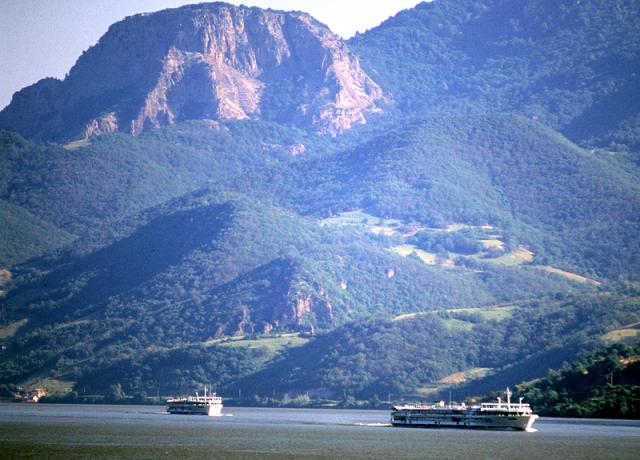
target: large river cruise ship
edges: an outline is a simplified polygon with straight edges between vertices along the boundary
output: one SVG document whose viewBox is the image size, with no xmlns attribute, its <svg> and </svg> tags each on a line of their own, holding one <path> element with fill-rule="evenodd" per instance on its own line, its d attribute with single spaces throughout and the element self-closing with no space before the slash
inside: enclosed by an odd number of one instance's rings
<svg viewBox="0 0 640 460">
<path fill-rule="evenodd" d="M 222 411 L 222 398 L 213 393 L 212 395 L 207 395 L 207 388 L 205 387 L 204 392 L 204 396 L 199 396 L 197 392 L 195 396 L 178 397 L 167 400 L 167 412 L 174 414 L 189 414 L 215 416 L 220 416 Z"/>
<path fill-rule="evenodd" d="M 533 431 L 532 426 L 538 415 L 534 414 L 529 404 L 523 403 L 521 397 L 518 403 L 511 403 L 511 393 L 507 387 L 506 393 L 507 399 L 504 403 L 499 396 L 496 403 L 482 403 L 478 405 L 468 406 L 464 404 L 446 405 L 442 402 L 428 405 L 410 405 L 394 406 L 391 415 L 391 425 L 401 427 L 442 428 L 463 428 L 494 429 L 528 431 Z"/>
</svg>

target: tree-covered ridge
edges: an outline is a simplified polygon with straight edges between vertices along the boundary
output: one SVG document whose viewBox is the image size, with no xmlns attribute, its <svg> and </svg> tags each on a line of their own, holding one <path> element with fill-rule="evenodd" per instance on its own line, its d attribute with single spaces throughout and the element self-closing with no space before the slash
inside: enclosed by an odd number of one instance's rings
<svg viewBox="0 0 640 460">
<path fill-rule="evenodd" d="M 282 336 L 280 349 L 272 349 L 273 335 L 257 335 L 251 340 L 218 339 L 201 344 L 184 344 L 173 348 L 153 347 L 125 355 L 131 347 L 109 346 L 110 351 L 85 365 L 85 372 L 77 377 L 76 396 L 107 394 L 116 385 L 128 397 L 153 396 L 152 389 L 163 395 L 188 391 L 190 387 L 211 383 L 222 393 L 242 404 L 320 404 L 325 403 L 378 405 L 390 400 L 422 401 L 439 398 L 451 388 L 454 398 L 460 399 L 512 384 L 518 376 L 537 376 L 599 346 L 597 338 L 611 329 L 638 321 L 638 298 L 633 296 L 599 294 L 517 305 L 505 310 L 506 315 L 486 314 L 486 309 L 468 309 L 445 312 L 430 311 L 415 315 L 405 315 L 389 320 L 373 320 L 346 324 L 332 331 L 302 340 Z M 490 371 L 488 376 L 452 387 L 442 383 L 447 375 L 481 367 Z M 57 376 L 62 380 L 70 379 L 69 373 Z"/>
<path fill-rule="evenodd" d="M 608 0 L 517 2 L 502 0 L 479 1 L 436 0 L 402 12 L 373 29 L 350 40 L 350 46 L 362 56 L 365 67 L 392 94 L 402 110 L 429 110 L 435 107 L 446 107 L 450 110 L 481 111 L 516 111 L 560 130 L 574 140 L 586 144 L 638 151 L 636 120 L 639 108 L 636 97 L 640 83 L 636 71 L 640 58 L 639 8 L 636 2 L 625 0 Z"/>
<path fill-rule="evenodd" d="M 459 398 L 480 393 L 487 388 L 499 388 L 512 383 L 514 366 L 519 366 L 517 375 L 536 375 L 575 357 L 583 350 L 599 346 L 593 339 L 616 327 L 633 322 L 639 317 L 638 298 L 607 294 L 601 295 L 572 297 L 561 300 L 550 299 L 522 305 L 504 319 L 483 316 L 481 308 L 475 312 L 433 312 L 396 318 L 395 320 L 346 325 L 299 348 L 294 348 L 273 364 L 255 375 L 248 376 L 231 388 L 266 396 L 275 391 L 278 395 L 288 391 L 293 395 L 307 393 L 312 396 L 342 399 L 346 395 L 353 399 L 373 401 L 386 399 L 390 394 L 393 399 L 421 399 L 420 388 L 432 385 L 447 375 L 472 368 L 491 368 L 495 370 L 488 376 L 454 389 L 454 396 Z M 430 393 L 433 399 L 438 393 Z"/>
<path fill-rule="evenodd" d="M 14 139 L 13 168 L 31 178 L 45 175 L 36 162 L 26 169 L 30 148 L 52 152 L 44 164 L 51 170 L 63 169 L 71 154 L 87 162 L 101 154 L 123 158 L 115 146 L 121 141 L 151 166 L 139 182 L 126 166 L 130 163 L 110 162 L 113 168 L 102 170 L 106 186 L 95 189 L 99 193 L 82 194 L 84 183 L 59 190 L 57 181 L 45 182 L 38 194 L 51 205 L 31 208 L 43 216 L 59 205 L 58 223 L 73 216 L 63 205 L 68 196 L 83 203 L 75 229 L 81 236 L 57 255 L 12 268 L 16 287 L 4 299 L 7 320 L 22 325 L 6 342 L 8 352 L 2 359 L 3 374 L 8 382 L 27 382 L 43 372 L 74 382 L 84 381 L 104 365 L 116 369 L 134 355 L 151 359 L 150 350 L 172 350 L 226 337 L 299 331 L 324 333 L 349 322 L 443 308 L 487 305 L 593 288 L 535 268 L 553 266 L 607 281 L 619 275 L 635 279 L 637 179 L 625 162 L 584 151 L 550 130 L 518 116 L 496 115 L 466 118 L 451 116 L 426 118 L 373 137 L 370 131 L 344 139 L 327 151 L 324 140 L 307 140 L 301 133 L 262 123 L 235 123 L 213 127 L 205 123 L 186 124 L 136 137 L 113 136 L 73 151 Z M 370 212 L 363 219 L 377 221 L 383 233 L 375 233 L 366 225 L 333 225 L 354 208 Z M 144 186 L 169 176 L 169 152 L 175 152 L 176 175 L 163 183 L 164 204 L 149 207 L 158 197 Z M 533 264 L 512 265 L 499 256 L 528 247 L 534 254 Z M 426 263 L 419 251 L 409 256 L 400 249 L 406 244 L 451 261 L 450 265 Z M 8 177 L 6 190 L 16 190 L 15 202 L 28 207 L 28 188 Z M 308 142 L 309 154 L 292 158 L 287 148 L 294 141 Z M 109 218 L 95 220 L 90 209 L 104 202 Z M 361 374 L 354 373 L 354 391 L 360 399 L 374 397 L 355 383 Z M 133 189 L 127 192 L 110 181 L 130 177 Z M 126 201 L 127 194 L 137 194 L 149 202 Z M 476 251 L 485 241 L 495 246 L 493 251 Z M 238 168 L 224 169 L 224 164 L 231 155 Z M 189 164 L 187 155 L 200 157 L 201 163 Z M 110 197 L 122 197 L 123 208 Z M 135 390 L 121 381 L 129 395 Z M 195 190 L 179 196 L 183 187 Z M 341 361 L 329 367 L 349 366 Z M 132 261 L 130 254 L 144 255 Z"/>
<path fill-rule="evenodd" d="M 111 224 L 115 221 L 199 188 L 209 181 L 228 179 L 290 158 L 288 147 L 306 137 L 302 132 L 271 124 L 264 124 L 259 127 L 194 123 L 167 130 L 157 130 L 143 136 L 111 135 L 78 148 L 68 148 L 52 143 L 45 144 L 29 141 L 9 132 L 0 132 L 0 154 L 3 165 L 0 180 L 0 198 L 22 207 L 42 219 L 77 235 L 93 228 Z"/>
<path fill-rule="evenodd" d="M 141 214 L 135 224 L 129 218 L 117 242 L 89 242 L 104 247 L 95 251 L 62 252 L 62 258 L 20 267 L 15 273 L 16 286 L 3 301 L 9 321 L 27 321 L 9 343 L 3 375 L 10 381 L 25 379 L 43 370 L 40 366 L 47 362 L 50 373 L 72 373 L 74 380 L 85 372 L 76 365 L 88 366 L 86 350 L 92 350 L 92 362 L 107 355 L 117 361 L 130 354 L 152 348 L 180 347 L 216 338 L 293 331 L 327 331 L 346 322 L 374 316 L 384 317 L 453 305 L 481 305 L 516 299 L 521 295 L 538 296 L 589 288 L 547 273 L 515 267 L 487 266 L 482 271 L 461 266 L 444 270 L 411 258 L 404 258 L 389 250 L 387 239 L 357 229 L 324 227 L 286 212 L 233 194 L 217 195 L 202 190 Z M 80 357 L 67 345 L 76 341 Z"/>
<path fill-rule="evenodd" d="M 37 217 L 22 207 L 0 200 L 0 233 L 2 237 L 0 241 L 0 259 L 3 265 L 14 265 L 52 252 L 69 244 L 74 239 L 72 235 Z"/>
<path fill-rule="evenodd" d="M 7 385 L 36 385 L 48 379 L 59 382 L 82 400 L 140 400 L 151 395 L 186 392 L 209 383 L 243 403 L 307 403 L 328 399 L 338 404 L 375 403 L 391 399 L 422 400 L 438 396 L 455 374 L 478 377 L 451 388 L 457 400 L 544 375 L 546 371 L 624 336 L 640 318 L 636 284 L 640 277 L 640 176 L 636 161 L 638 8 L 633 2 L 595 0 L 516 3 L 503 0 L 436 0 L 400 14 L 351 41 L 375 78 L 394 94 L 383 114 L 337 138 L 323 137 L 289 126 L 259 120 L 182 122 L 136 136 L 114 134 L 64 145 L 35 142 L 6 131 L 0 133 L 0 380 Z M 283 86 L 264 94 L 265 114 L 275 119 L 292 104 L 286 93 L 297 89 L 294 79 L 284 80 Z"/>
<path fill-rule="evenodd" d="M 590 354 L 557 370 L 550 370 L 545 377 L 518 385 L 517 389 L 531 404 L 537 413 L 546 416 L 560 416 L 606 418 L 627 418 L 636 419 L 640 417 L 640 345 L 614 345 L 596 353 Z"/>
<path fill-rule="evenodd" d="M 373 216 L 400 219 L 431 227 L 442 227 L 452 223 L 479 225 L 490 224 L 501 229 L 513 246 L 524 243 L 535 253 L 537 263 L 555 265 L 593 277 L 616 278 L 621 275 L 636 278 L 639 265 L 637 243 L 640 188 L 637 177 L 624 160 L 580 148 L 549 128 L 520 116 L 501 114 L 466 116 L 444 113 L 411 121 L 404 120 L 403 126 L 391 129 L 346 151 L 327 157 L 295 162 L 287 169 L 265 170 L 256 176 L 246 175 L 228 186 L 264 197 L 269 196 L 280 205 L 304 214 L 324 217 L 361 208 Z"/>
</svg>

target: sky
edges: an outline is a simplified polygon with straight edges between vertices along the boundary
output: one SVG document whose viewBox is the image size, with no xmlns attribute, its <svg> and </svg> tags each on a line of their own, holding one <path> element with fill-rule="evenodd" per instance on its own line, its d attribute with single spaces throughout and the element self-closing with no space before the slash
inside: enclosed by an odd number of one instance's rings
<svg viewBox="0 0 640 460">
<path fill-rule="evenodd" d="M 0 108 L 6 106 L 15 92 L 46 77 L 63 78 L 84 50 L 95 44 L 111 24 L 136 13 L 157 11 L 199 1 L 169 0 L 0 0 L 0 61 L 2 65 L 0 72 Z M 227 0 L 228 3 L 249 5 L 275 9 L 305 11 L 327 25 L 336 33 L 346 38 L 376 26 L 384 20 L 401 10 L 415 6 L 420 0 Z"/>
</svg>

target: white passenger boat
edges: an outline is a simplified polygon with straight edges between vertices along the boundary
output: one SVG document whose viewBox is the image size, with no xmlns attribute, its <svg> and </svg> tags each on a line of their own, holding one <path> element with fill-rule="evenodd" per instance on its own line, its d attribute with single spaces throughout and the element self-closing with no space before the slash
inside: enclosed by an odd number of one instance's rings
<svg viewBox="0 0 640 460">
<path fill-rule="evenodd" d="M 178 397 L 167 400 L 167 412 L 174 414 L 189 414 L 215 416 L 221 415 L 223 406 L 222 402 L 222 398 L 213 393 L 212 395 L 207 395 L 207 389 L 205 386 L 204 396 L 199 396 L 197 392 L 194 396 Z"/>
<path fill-rule="evenodd" d="M 511 403 L 511 393 L 507 387 L 506 393 L 507 399 L 505 404 L 499 396 L 496 403 L 483 403 L 479 405 L 469 406 L 464 404 L 446 405 L 442 402 L 429 405 L 410 405 L 394 406 L 391 415 L 391 425 L 401 427 L 442 428 L 471 428 L 528 431 L 533 431 L 532 426 L 538 415 L 534 414 L 529 404 L 523 403 L 521 397 L 518 403 Z"/>
</svg>

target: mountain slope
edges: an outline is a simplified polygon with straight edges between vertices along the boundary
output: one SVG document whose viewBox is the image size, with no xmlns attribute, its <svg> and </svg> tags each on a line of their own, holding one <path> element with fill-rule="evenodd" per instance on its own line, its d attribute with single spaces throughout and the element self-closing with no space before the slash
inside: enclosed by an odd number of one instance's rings
<svg viewBox="0 0 640 460">
<path fill-rule="evenodd" d="M 98 43 L 81 56 L 64 81 L 46 79 L 17 93 L 9 106 L 0 113 L 0 127 L 17 131 L 27 137 L 56 140 L 95 136 L 108 132 L 121 131 L 138 134 L 147 129 L 190 119 L 246 119 L 259 117 L 311 127 L 318 132 L 335 134 L 365 122 L 365 114 L 381 111 L 378 106 L 384 97 L 380 89 L 361 69 L 357 58 L 351 54 L 342 40 L 323 25 L 304 13 L 275 11 L 218 3 L 209 3 L 133 16 L 113 25 Z"/>
<path fill-rule="evenodd" d="M 349 45 L 362 57 L 365 67 L 394 98 L 404 110 L 431 110 L 435 107 L 469 111 L 515 111 L 559 130 L 576 142 L 590 145 L 638 151 L 637 132 L 639 77 L 635 70 L 640 66 L 640 10 L 637 2 L 626 0 L 605 0 L 517 2 L 506 0 L 435 0 L 402 12 L 373 29 L 350 40 Z"/>
<path fill-rule="evenodd" d="M 208 182 L 235 177 L 291 158 L 290 146 L 302 142 L 307 143 L 312 152 L 314 142 L 307 142 L 305 133 L 271 124 L 259 124 L 251 126 L 230 126 L 202 123 L 181 124 L 179 128 L 153 132 L 142 136 L 112 135 L 78 148 L 67 148 L 54 144 L 35 143 L 8 132 L 0 132 L 0 154 L 3 164 L 0 180 L 0 197 L 10 203 L 24 208 L 39 218 L 76 235 L 80 235 L 89 229 L 93 230 L 200 187 Z"/>
<path fill-rule="evenodd" d="M 541 374 L 628 331 L 638 319 L 640 181 L 633 141 L 636 131 L 637 5 L 621 0 L 543 1 L 528 5 L 500 0 L 436 0 L 400 14 L 349 43 L 365 58 L 368 74 L 381 84 L 385 94 L 360 68 L 359 61 L 335 35 L 306 15 L 216 4 L 196 5 L 127 19 L 113 26 L 97 44 L 83 55 L 64 81 L 46 80 L 20 92 L 0 117 L 0 125 L 22 132 L 0 131 L 0 296 L 0 392 L 55 381 L 85 399 L 114 401 L 126 394 L 144 401 L 147 391 L 183 392 L 208 382 L 256 404 L 319 397 L 352 404 L 354 398 L 378 401 L 388 395 L 416 399 L 434 395 L 462 377 L 477 377 L 457 390 L 475 394 Z M 383 116 L 371 117 L 385 104 Z"/>
<path fill-rule="evenodd" d="M 389 251 L 385 239 L 353 229 L 328 228 L 276 208 L 230 195 L 214 195 L 202 190 L 143 213 L 118 240 L 86 254 L 68 251 L 45 266 L 35 264 L 19 267 L 16 277 L 18 286 L 7 294 L 4 304 L 9 322 L 21 325 L 7 343 L 7 350 L 0 360 L 6 380 L 16 383 L 43 373 L 77 380 L 104 359 L 111 363 L 156 350 L 181 348 L 189 344 L 201 345 L 226 337 L 276 333 L 328 331 L 349 321 L 462 305 L 479 306 L 526 296 L 537 296 L 589 288 L 540 271 L 496 266 L 479 271 L 463 267 L 433 267 Z"/>
<path fill-rule="evenodd" d="M 505 310 L 506 315 L 493 317 L 481 309 L 469 309 L 437 314 L 433 312 L 399 317 L 392 321 L 375 321 L 357 325 L 349 324 L 300 347 L 294 348 L 260 372 L 243 378 L 228 390 L 233 394 L 240 388 L 243 394 L 255 394 L 266 398 L 274 392 L 279 395 L 308 394 L 331 399 L 356 399 L 379 400 L 391 396 L 396 400 L 402 397 L 419 398 L 438 396 L 438 387 L 444 390 L 441 380 L 448 375 L 473 368 L 488 368 L 494 370 L 485 380 L 491 380 L 491 388 L 500 388 L 514 380 L 513 367 L 521 364 L 533 374 L 542 372 L 597 346 L 587 338 L 639 318 L 637 297 L 589 295 L 565 298 L 561 301 L 546 299 L 545 305 L 521 304 Z M 481 379 L 464 383 L 453 391 L 454 398 L 463 398 L 486 391 L 486 383 Z"/>
<path fill-rule="evenodd" d="M 25 209 L 0 200 L 0 233 L 2 237 L 0 241 L 0 266 L 7 266 L 25 262 L 30 259 L 50 253 L 70 243 L 73 239 L 72 235 L 36 217 Z"/>
<path fill-rule="evenodd" d="M 234 182 L 238 189 L 261 196 L 269 192 L 284 206 L 291 207 L 304 214 L 325 216 L 362 208 L 371 215 L 416 222 L 417 226 L 443 228 L 456 222 L 474 226 L 491 224 L 513 248 L 523 242 L 536 254 L 536 263 L 557 264 L 570 271 L 577 270 L 585 275 L 614 279 L 621 275 L 637 278 L 640 252 L 634 236 L 639 233 L 640 189 L 637 177 L 624 162 L 608 155 L 581 149 L 554 131 L 538 123 L 519 116 L 504 114 L 468 116 L 441 114 L 405 123 L 403 127 L 389 130 L 355 148 L 331 157 L 293 164 L 289 173 L 277 171 Z"/>
<path fill-rule="evenodd" d="M 640 414 L 640 346 L 614 345 L 603 351 L 589 355 L 556 371 L 549 371 L 545 378 L 521 384 L 518 389 L 540 414 L 546 416 L 569 415 L 573 417 L 608 418 L 628 418 L 637 419 Z"/>
</svg>

